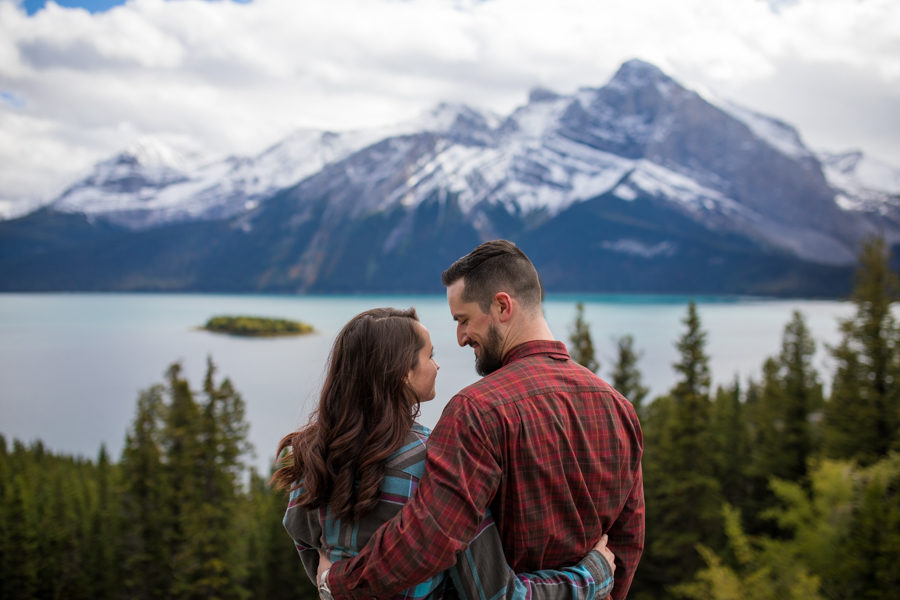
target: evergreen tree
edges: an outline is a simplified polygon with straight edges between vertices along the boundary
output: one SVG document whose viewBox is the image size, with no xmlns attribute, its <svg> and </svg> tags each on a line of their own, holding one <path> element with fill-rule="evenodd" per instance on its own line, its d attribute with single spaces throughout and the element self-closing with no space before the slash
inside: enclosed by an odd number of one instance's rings
<svg viewBox="0 0 900 600">
<path fill-rule="evenodd" d="M 642 355 L 634 349 L 634 340 L 632 335 L 624 335 L 616 340 L 617 356 L 611 377 L 613 387 L 632 403 L 639 417 L 643 417 L 643 401 L 650 390 L 643 385 L 641 373 L 636 364 Z"/>
<path fill-rule="evenodd" d="M 690 580 L 703 563 L 696 546 L 701 542 L 715 549 L 722 543 L 721 514 L 721 491 L 717 480 L 710 424 L 712 404 L 709 397 L 710 375 L 705 347 L 706 339 L 695 304 L 691 302 L 683 322 L 687 329 L 676 344 L 680 359 L 673 366 L 680 377 L 666 398 L 657 399 L 649 409 L 645 434 L 644 472 L 647 510 L 647 530 L 655 532 L 648 540 L 641 568 L 643 581 L 639 593 L 659 598 L 672 585 Z"/>
<path fill-rule="evenodd" d="M 749 442 L 744 406 L 741 400 L 741 391 L 739 382 L 736 377 L 734 381 L 729 387 L 719 387 L 716 393 L 711 416 L 711 435 L 715 474 L 725 499 L 730 505 L 737 506 L 744 501 L 748 493 L 746 467 Z"/>
<path fill-rule="evenodd" d="M 7 544 L 11 551 L 6 555 L 4 590 L 5 598 L 36 598 L 39 589 L 42 563 L 39 551 L 38 528 L 33 512 L 35 500 L 23 474 L 19 473 L 14 476 L 8 494 L 9 505 L 7 533 L 8 533 Z"/>
<path fill-rule="evenodd" d="M 753 399 L 747 403 L 748 422 L 751 446 L 747 468 L 749 492 L 742 506 L 749 515 L 750 532 L 776 534 L 773 523 L 755 518 L 775 500 L 767 482 L 773 477 L 805 483 L 810 459 L 818 453 L 818 436 L 812 426 L 823 405 L 822 387 L 812 361 L 815 351 L 815 345 L 800 311 L 794 311 L 791 321 L 785 326 L 779 356 L 766 359 L 761 384 L 754 387 Z"/>
<path fill-rule="evenodd" d="M 875 600 L 886 600 L 895 598 L 900 587 L 900 500 L 900 454 L 895 452 L 864 470 L 857 479 L 857 500 L 853 505 L 853 518 L 847 531 L 847 540 L 844 546 L 852 578 L 857 582 L 853 591 L 853 597 Z"/>
<path fill-rule="evenodd" d="M 7 569 L 8 560 L 13 549 L 10 545 L 10 506 L 12 502 L 12 475 L 5 437 L 0 433 L 0 598 L 12 597 L 7 593 L 7 583 L 11 576 Z"/>
<path fill-rule="evenodd" d="M 826 409 L 825 443 L 828 456 L 858 460 L 864 464 L 871 464 L 887 454 L 891 448 L 900 446 L 900 384 L 900 330 L 891 310 L 900 290 L 897 275 L 891 271 L 889 252 L 882 237 L 864 242 L 860 258 L 852 300 L 856 307 L 855 315 L 841 323 L 842 342 L 831 350 L 837 364 L 830 400 Z"/>
<path fill-rule="evenodd" d="M 780 365 L 774 357 L 768 357 L 762 367 L 762 382 L 749 381 L 745 410 L 747 421 L 749 450 L 745 472 L 747 477 L 748 494 L 739 504 L 747 517 L 748 531 L 753 534 L 764 533 L 772 535 L 778 531 L 773 521 L 760 518 L 763 511 L 771 506 L 775 499 L 768 483 L 773 474 L 784 471 L 780 450 L 784 429 L 783 408 L 785 404 L 784 391 L 780 378 Z"/>
<path fill-rule="evenodd" d="M 246 441 L 248 425 L 245 420 L 243 400 L 226 378 L 218 388 L 214 382 L 215 366 L 209 358 L 204 383 L 205 400 L 200 407 L 199 453 L 197 489 L 201 492 L 196 505 L 185 525 L 185 539 L 178 561 L 189 567 L 180 574 L 182 578 L 178 583 L 183 598 L 240 598 L 246 595 L 242 583 L 246 570 L 246 558 L 240 554 L 241 544 L 237 543 L 238 533 L 238 515 L 242 476 L 244 469 L 243 458 L 249 449 Z"/>
<path fill-rule="evenodd" d="M 262 477 L 253 471 L 250 480 L 248 493 L 244 500 L 245 508 L 241 512 L 242 533 L 239 538 L 246 542 L 245 549 L 248 569 L 247 586 L 251 598 L 265 598 L 269 600 L 318 600 L 318 590 L 312 583 L 302 565 L 292 541 L 285 531 L 282 522 L 287 505 L 287 495 L 279 490 L 273 490 Z"/>
<path fill-rule="evenodd" d="M 119 562 L 117 554 L 119 534 L 118 527 L 118 516 L 114 511 L 114 493 L 113 469 L 105 445 L 101 445 L 98 455 L 96 470 L 96 494 L 95 505 L 90 518 L 90 531 L 86 546 L 85 558 L 86 564 L 85 574 L 94 598 L 114 598 L 119 579 L 118 566 Z"/>
<path fill-rule="evenodd" d="M 584 319 L 584 306 L 582 302 L 576 303 L 576 317 L 570 335 L 570 357 L 576 362 L 596 373 L 600 367 L 600 365 L 596 358 L 589 325 Z"/>
<path fill-rule="evenodd" d="M 688 312 L 682 322 L 687 329 L 676 345 L 681 359 L 672 366 L 680 376 L 670 394 L 675 402 L 675 411 L 670 424 L 675 453 L 671 458 L 685 471 L 709 476 L 712 472 L 712 461 L 710 457 L 708 436 L 710 416 L 710 383 L 709 358 L 706 352 L 706 333 L 702 328 L 695 302 L 691 301 L 688 307 Z"/>
<path fill-rule="evenodd" d="M 156 385 L 142 392 L 138 399 L 136 415 L 126 439 L 120 463 L 121 481 L 121 499 L 120 506 L 122 527 L 120 545 L 122 557 L 122 576 L 120 584 L 124 597 L 143 600 L 168 598 L 172 579 L 169 548 L 170 506 L 170 490 L 165 473 L 163 445 L 164 386 Z"/>
<path fill-rule="evenodd" d="M 784 469 L 772 474 L 785 479 L 806 480 L 808 461 L 818 450 L 817 437 L 812 430 L 812 417 L 821 410 L 823 403 L 822 387 L 818 375 L 812 363 L 815 352 L 815 343 L 800 311 L 794 311 L 791 320 L 785 328 L 780 356 L 781 380 L 785 403 L 783 408 L 784 432 L 781 448 L 784 458 Z"/>
</svg>

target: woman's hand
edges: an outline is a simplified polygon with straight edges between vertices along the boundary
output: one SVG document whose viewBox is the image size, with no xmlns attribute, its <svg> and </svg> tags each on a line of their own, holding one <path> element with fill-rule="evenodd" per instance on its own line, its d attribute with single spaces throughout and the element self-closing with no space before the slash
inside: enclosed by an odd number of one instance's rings
<svg viewBox="0 0 900 600">
<path fill-rule="evenodd" d="M 323 572 L 332 566 L 332 563 L 321 548 L 318 551 L 319 555 L 319 559 L 316 580 L 317 586 L 321 581 L 321 577 Z"/>
<path fill-rule="evenodd" d="M 612 573 L 614 573 L 616 567 L 614 554 L 607 548 L 608 539 L 608 535 L 604 534 L 600 539 L 593 549 L 595 551 L 601 554 L 606 560 L 610 568 Z"/>
</svg>

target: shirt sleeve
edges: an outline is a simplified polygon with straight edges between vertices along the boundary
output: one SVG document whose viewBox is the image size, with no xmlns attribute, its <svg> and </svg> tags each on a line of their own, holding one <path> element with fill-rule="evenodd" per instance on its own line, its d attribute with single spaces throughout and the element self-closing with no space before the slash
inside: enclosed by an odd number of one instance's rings
<svg viewBox="0 0 900 600">
<path fill-rule="evenodd" d="M 321 533 L 321 529 L 318 522 L 314 517 L 314 511 L 307 511 L 296 506 L 297 491 L 291 495 L 283 520 L 283 524 L 295 546 L 307 575 L 314 586 L 317 585 L 316 578 L 319 560 L 318 543 Z"/>
<path fill-rule="evenodd" d="M 429 439 L 425 473 L 412 497 L 396 516 L 379 529 L 356 557 L 336 563 L 329 572 L 328 581 L 335 598 L 356 598 L 389 597 L 451 567 L 456 561 L 457 555 L 466 549 L 484 520 L 486 510 L 499 485 L 502 469 L 493 453 L 481 415 L 468 409 L 468 399 L 456 395 L 448 405 Z"/>
<path fill-rule="evenodd" d="M 459 598 L 525 600 L 591 600 L 596 597 L 605 598 L 612 590 L 614 581 L 611 569 L 604 557 L 593 550 L 577 565 L 556 570 L 548 570 L 517 574 L 507 565 L 498 531 L 489 513 L 480 530 L 468 548 L 458 556 L 457 563 L 448 570 Z M 506 568 L 497 568 L 502 564 Z"/>
</svg>

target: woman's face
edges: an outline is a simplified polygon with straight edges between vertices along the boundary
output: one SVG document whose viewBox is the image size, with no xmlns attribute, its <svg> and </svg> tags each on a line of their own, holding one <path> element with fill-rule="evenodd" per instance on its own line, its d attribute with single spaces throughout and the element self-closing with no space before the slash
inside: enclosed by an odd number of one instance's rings
<svg viewBox="0 0 900 600">
<path fill-rule="evenodd" d="M 410 370 L 407 379 L 408 384 L 419 402 L 425 402 L 435 398 L 435 382 L 439 366 L 433 356 L 433 346 L 427 329 L 418 322 L 419 332 L 424 342 L 423 347 L 418 351 L 416 366 Z"/>
</svg>

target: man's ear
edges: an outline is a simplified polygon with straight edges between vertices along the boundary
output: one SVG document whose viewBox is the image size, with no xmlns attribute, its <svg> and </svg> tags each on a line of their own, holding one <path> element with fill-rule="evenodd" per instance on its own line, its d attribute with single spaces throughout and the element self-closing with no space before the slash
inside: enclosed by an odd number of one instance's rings
<svg viewBox="0 0 900 600">
<path fill-rule="evenodd" d="M 493 307 L 497 312 L 497 316 L 501 323 L 505 323 L 509 321 L 514 311 L 514 304 L 513 300 L 509 294 L 505 292 L 497 292 L 494 297 L 493 302 Z"/>
</svg>

